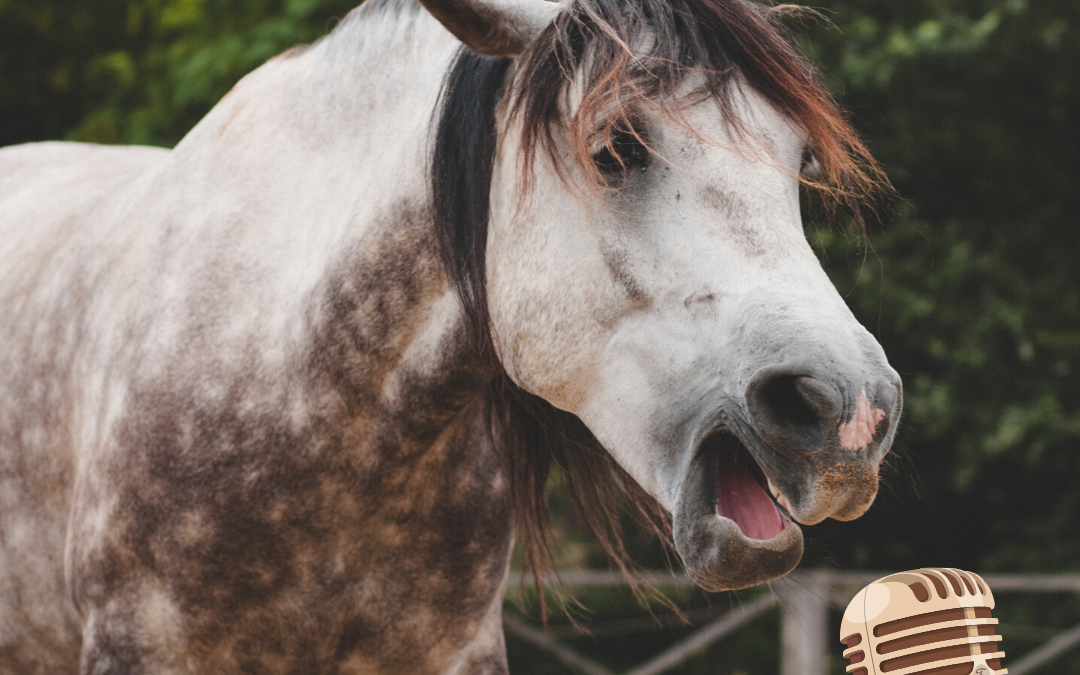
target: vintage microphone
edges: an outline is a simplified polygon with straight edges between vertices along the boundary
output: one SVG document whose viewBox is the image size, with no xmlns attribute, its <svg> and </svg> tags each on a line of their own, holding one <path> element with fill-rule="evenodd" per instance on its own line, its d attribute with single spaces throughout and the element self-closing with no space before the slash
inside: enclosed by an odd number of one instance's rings
<svg viewBox="0 0 1080 675">
<path fill-rule="evenodd" d="M 857 675 L 1003 675 L 1009 672 L 999 663 L 1004 654 L 999 649 L 1000 636 L 996 635 L 993 626 L 999 622 L 990 616 L 995 603 L 990 589 L 979 575 L 951 568 L 928 568 L 888 575 L 866 586 L 849 603 L 842 620 L 840 638 L 847 647 L 842 655 L 851 661 L 845 672 Z"/>
</svg>

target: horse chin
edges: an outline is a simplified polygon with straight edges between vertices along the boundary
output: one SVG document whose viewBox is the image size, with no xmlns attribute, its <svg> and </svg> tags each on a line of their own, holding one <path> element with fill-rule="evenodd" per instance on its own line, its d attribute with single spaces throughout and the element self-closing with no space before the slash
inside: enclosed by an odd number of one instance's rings
<svg viewBox="0 0 1080 675">
<path fill-rule="evenodd" d="M 703 589 L 713 592 L 746 588 L 783 576 L 795 568 L 803 554 L 803 537 L 800 529 L 773 500 L 767 489 L 764 477 L 745 447 L 729 434 L 719 434 L 707 439 L 693 461 L 678 498 L 673 519 L 674 540 L 687 573 Z"/>
</svg>

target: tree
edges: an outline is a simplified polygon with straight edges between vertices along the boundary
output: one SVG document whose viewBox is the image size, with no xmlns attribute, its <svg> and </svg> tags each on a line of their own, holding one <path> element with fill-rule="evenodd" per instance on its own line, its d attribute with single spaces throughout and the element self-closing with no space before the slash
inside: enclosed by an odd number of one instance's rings
<svg viewBox="0 0 1080 675">
<path fill-rule="evenodd" d="M 309 42 L 328 32 L 356 4 L 349 0 L 126 0 L 0 0 L 0 144 L 59 138 L 109 143 L 175 144 L 239 78 L 273 56 L 294 45 Z"/>
</svg>

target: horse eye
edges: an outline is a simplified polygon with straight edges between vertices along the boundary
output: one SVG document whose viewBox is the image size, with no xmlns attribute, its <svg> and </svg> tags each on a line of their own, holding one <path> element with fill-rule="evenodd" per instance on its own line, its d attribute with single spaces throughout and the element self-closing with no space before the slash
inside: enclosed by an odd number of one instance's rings
<svg viewBox="0 0 1080 675">
<path fill-rule="evenodd" d="M 816 156 L 811 149 L 808 147 L 804 149 L 801 160 L 800 173 L 803 177 L 812 179 L 818 177 L 820 174 L 822 167 Z"/>
<path fill-rule="evenodd" d="M 602 173 L 610 177 L 625 177 L 630 171 L 635 170 L 646 171 L 649 163 L 649 151 L 638 135 L 624 128 L 617 128 L 611 132 L 611 143 L 603 146 L 593 157 L 596 166 Z"/>
</svg>

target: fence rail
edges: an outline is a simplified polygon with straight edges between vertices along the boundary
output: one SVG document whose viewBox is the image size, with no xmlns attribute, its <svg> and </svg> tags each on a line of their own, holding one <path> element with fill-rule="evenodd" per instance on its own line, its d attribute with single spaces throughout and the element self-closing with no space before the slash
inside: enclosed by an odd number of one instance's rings
<svg viewBox="0 0 1080 675">
<path fill-rule="evenodd" d="M 719 617 L 712 618 L 694 632 L 645 662 L 627 671 L 623 675 L 660 675 L 671 670 L 706 648 L 779 604 L 781 608 L 781 675 L 827 675 L 829 653 L 834 651 L 836 637 L 830 634 L 828 615 L 830 609 L 844 609 L 857 590 L 889 572 L 847 572 L 831 570 L 796 571 L 778 583 L 774 583 L 766 594 Z M 508 616 L 503 618 L 506 632 L 526 641 L 560 661 L 572 671 L 586 675 L 616 675 L 610 669 L 559 641 L 557 637 L 521 620 Z M 982 575 L 993 592 L 1066 592 L 1080 594 L 1080 575 Z M 1008 667 L 1010 675 L 1030 675 L 1080 644 L 1080 624 L 1058 634 Z M 625 586 L 626 581 L 619 572 L 587 571 L 569 571 L 549 580 L 551 585 L 572 588 Z M 648 573 L 643 576 L 648 583 L 661 588 L 694 587 L 693 581 L 682 574 Z M 624 620 L 605 627 L 610 632 L 640 628 L 638 620 Z M 514 574 L 510 586 L 516 587 L 521 578 Z"/>
</svg>

